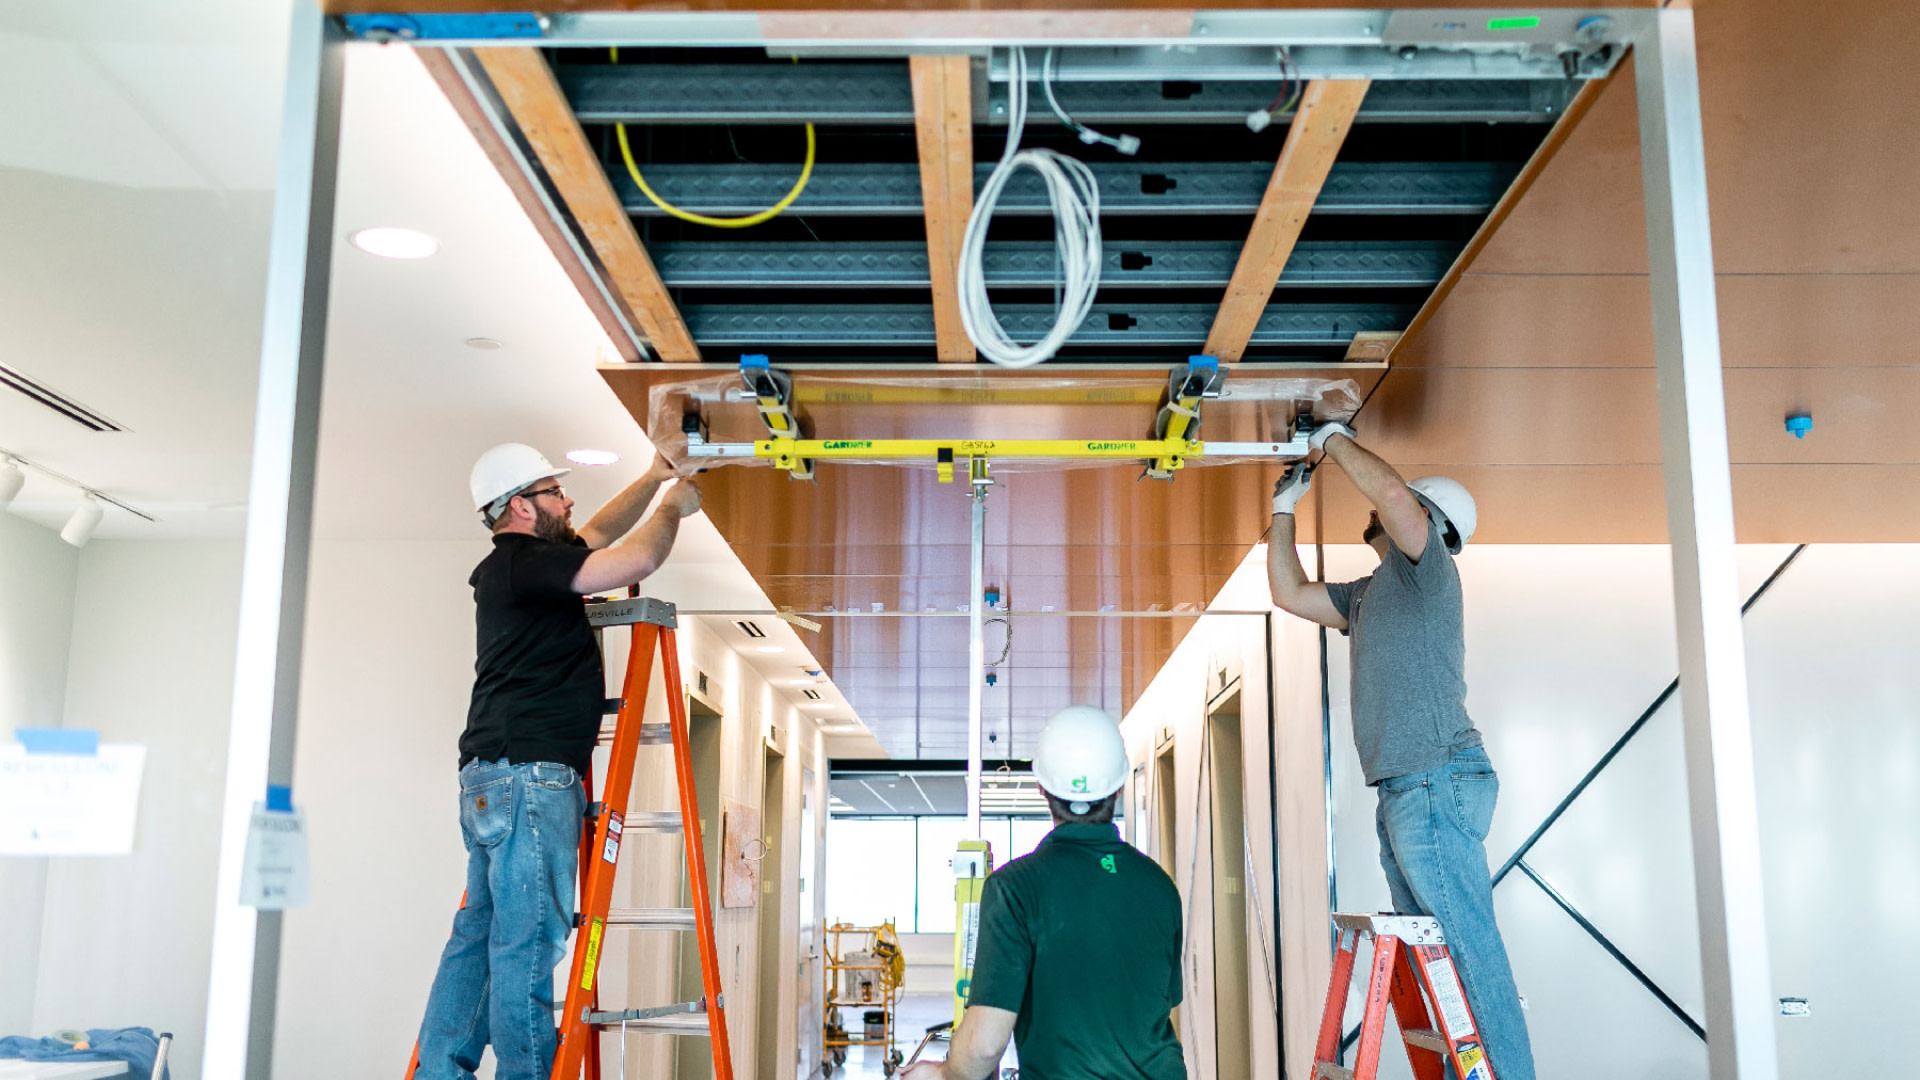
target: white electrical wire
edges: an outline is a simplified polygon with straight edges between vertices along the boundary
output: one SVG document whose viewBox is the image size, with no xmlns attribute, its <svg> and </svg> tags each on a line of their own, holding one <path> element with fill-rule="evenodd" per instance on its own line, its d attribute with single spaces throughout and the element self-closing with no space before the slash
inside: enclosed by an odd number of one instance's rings
<svg viewBox="0 0 1920 1080">
<path fill-rule="evenodd" d="M 974 206 L 961 247 L 957 283 L 963 328 L 980 352 L 992 362 L 1010 368 L 1028 368 L 1051 358 L 1089 315 L 1098 284 L 1104 254 L 1099 222 L 1099 195 L 1097 179 L 1085 163 L 1048 149 L 1018 150 L 1027 109 L 1027 66 L 1024 50 L 1016 47 L 1009 51 L 1009 134 L 1003 155 L 983 187 Z M 983 255 L 988 226 L 1001 192 L 1015 171 L 1023 166 L 1035 170 L 1045 182 L 1055 222 L 1056 256 L 1062 270 L 1053 327 L 1037 342 L 1024 346 L 1009 336 L 993 312 L 986 288 Z"/>
</svg>

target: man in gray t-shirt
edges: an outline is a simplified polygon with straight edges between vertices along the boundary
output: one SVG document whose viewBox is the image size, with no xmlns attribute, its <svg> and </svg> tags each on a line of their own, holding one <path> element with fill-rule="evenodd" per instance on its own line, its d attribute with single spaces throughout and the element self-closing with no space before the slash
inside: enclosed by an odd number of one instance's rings
<svg viewBox="0 0 1920 1080">
<path fill-rule="evenodd" d="M 1524 1017 L 1495 918 L 1484 845 L 1497 798 L 1498 780 L 1466 708 L 1462 590 L 1454 559 L 1478 523 L 1475 505 L 1466 488 L 1443 476 L 1404 481 L 1390 464 L 1359 445 L 1348 426 L 1331 422 L 1312 431 L 1309 444 L 1339 466 L 1374 508 L 1362 539 L 1382 560 L 1373 574 L 1352 583 L 1308 582 L 1296 550 L 1294 508 L 1311 484 L 1311 469 L 1297 464 L 1276 484 L 1268 557 L 1272 597 L 1276 607 L 1350 635 L 1351 711 L 1354 737 L 1366 782 L 1378 790 L 1376 825 L 1383 868 L 1396 911 L 1439 918 L 1494 1074 L 1500 1080 L 1534 1080 L 1533 1062 Z"/>
</svg>

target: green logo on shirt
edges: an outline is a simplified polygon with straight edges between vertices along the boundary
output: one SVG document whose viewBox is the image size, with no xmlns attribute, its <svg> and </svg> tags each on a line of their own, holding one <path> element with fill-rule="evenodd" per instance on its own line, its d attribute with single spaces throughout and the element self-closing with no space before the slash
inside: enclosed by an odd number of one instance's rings
<svg viewBox="0 0 1920 1080">
<path fill-rule="evenodd" d="M 1113 855 L 1109 854 L 1101 856 L 1100 863 L 1101 867 L 1107 872 L 1111 874 L 1117 874 L 1117 869 L 1115 860 Z"/>
</svg>

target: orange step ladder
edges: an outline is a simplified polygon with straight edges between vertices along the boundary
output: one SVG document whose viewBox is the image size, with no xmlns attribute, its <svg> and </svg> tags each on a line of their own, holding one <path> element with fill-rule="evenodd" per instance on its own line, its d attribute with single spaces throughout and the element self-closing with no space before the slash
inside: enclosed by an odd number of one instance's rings
<svg viewBox="0 0 1920 1080">
<path fill-rule="evenodd" d="M 611 736 L 611 752 L 599 800 L 593 801 L 593 777 L 584 777 L 589 804 L 581 844 L 576 941 L 550 1080 L 600 1079 L 599 1029 L 710 1038 L 715 1080 L 734 1080 L 692 763 L 687 714 L 675 634 L 677 619 L 675 605 L 647 596 L 586 604 L 589 621 L 597 629 L 628 624 L 633 628 L 626 673 Z M 610 1012 L 599 1008 L 597 977 L 605 933 L 610 928 L 695 932 L 704 994 L 699 1001 Z M 610 909 L 621 841 L 625 833 L 640 831 L 682 832 L 692 907 Z M 678 811 L 627 811 L 636 751 L 643 744 L 672 745 L 680 807 Z M 656 657 L 660 660 L 668 707 L 668 722 L 645 723 L 644 712 Z M 412 1080 L 418 1065 L 417 1044 L 405 1075 Z"/>
<path fill-rule="evenodd" d="M 1376 1080 L 1388 1003 L 1392 1006 L 1416 1080 L 1444 1080 L 1446 1060 L 1451 1057 L 1459 1080 L 1495 1080 L 1437 918 L 1391 914 L 1334 914 L 1339 940 L 1317 1044 L 1312 1080 Z M 1354 1066 L 1349 1069 L 1336 1063 L 1359 941 L 1363 937 L 1373 938 L 1374 952 Z"/>
</svg>

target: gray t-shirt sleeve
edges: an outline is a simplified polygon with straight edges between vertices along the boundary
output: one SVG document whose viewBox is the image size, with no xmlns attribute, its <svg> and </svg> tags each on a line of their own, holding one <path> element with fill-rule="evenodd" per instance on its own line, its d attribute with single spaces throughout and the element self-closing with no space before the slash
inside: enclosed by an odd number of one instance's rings
<svg viewBox="0 0 1920 1080">
<path fill-rule="evenodd" d="M 1451 558 L 1441 534 L 1439 523 L 1430 519 L 1427 544 L 1418 563 L 1413 561 L 1388 537 L 1388 555 L 1382 562 L 1381 570 L 1389 570 L 1424 595 L 1447 578 L 1443 565 Z"/>
<path fill-rule="evenodd" d="M 1370 576 L 1348 583 L 1326 583 L 1329 600 L 1344 620 L 1351 621 L 1353 605 L 1366 588 L 1372 577 Z M 1341 634 L 1347 634 L 1349 630 L 1342 630 Z"/>
</svg>

